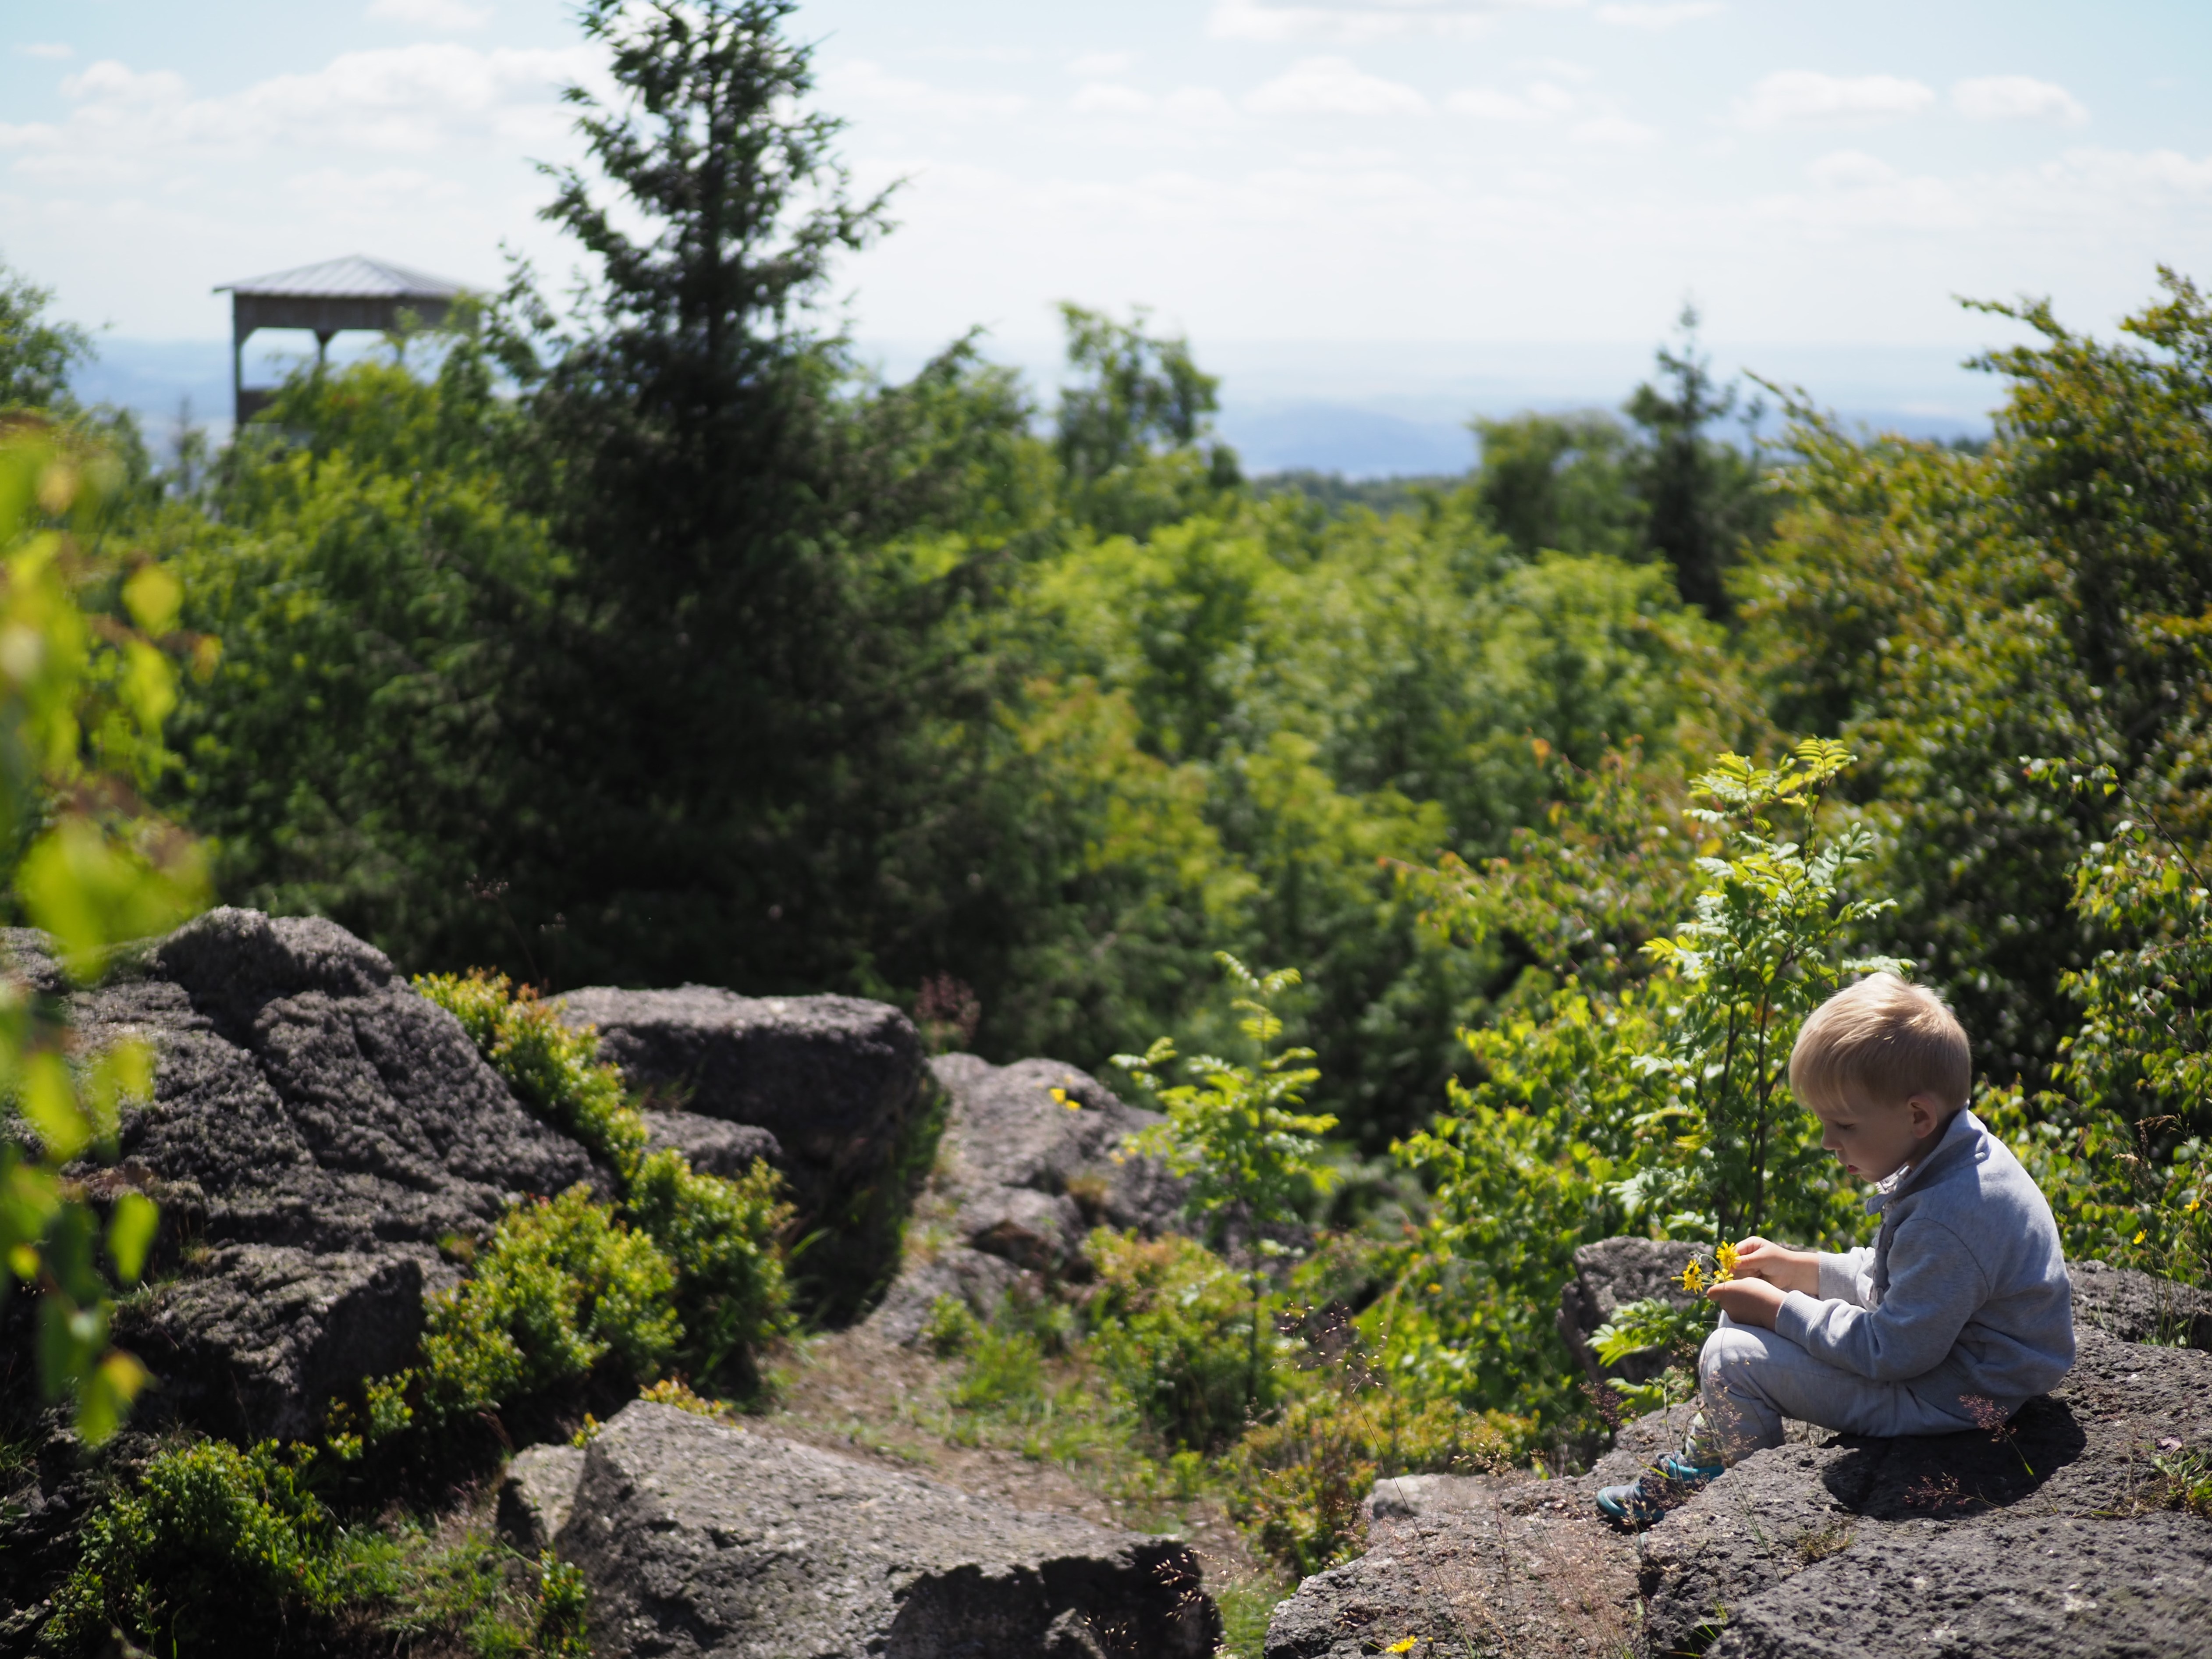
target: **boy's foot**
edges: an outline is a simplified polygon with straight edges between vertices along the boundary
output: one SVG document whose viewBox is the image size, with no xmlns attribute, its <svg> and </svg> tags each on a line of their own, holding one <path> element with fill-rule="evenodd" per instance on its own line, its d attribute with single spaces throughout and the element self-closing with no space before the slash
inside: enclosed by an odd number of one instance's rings
<svg viewBox="0 0 2212 1659">
<path fill-rule="evenodd" d="M 1600 1489 L 1595 1500 L 1602 1513 L 1617 1522 L 1639 1528 L 1650 1526 L 1723 1471 L 1723 1464 L 1692 1462 L 1680 1455 L 1669 1455 L 1639 1476 L 1636 1482 Z"/>
</svg>

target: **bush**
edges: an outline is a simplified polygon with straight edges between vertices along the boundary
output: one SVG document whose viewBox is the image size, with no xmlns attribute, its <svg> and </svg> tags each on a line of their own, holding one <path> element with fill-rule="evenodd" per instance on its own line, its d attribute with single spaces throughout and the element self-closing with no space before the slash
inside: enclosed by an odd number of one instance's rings
<svg viewBox="0 0 2212 1659">
<path fill-rule="evenodd" d="M 1523 1451 L 1535 1431 L 1534 1422 L 1496 1411 L 1472 1414 L 1443 1400 L 1414 1404 L 1385 1389 L 1342 1393 L 1330 1389 L 1293 1401 L 1276 1421 L 1254 1427 L 1225 1461 L 1231 1515 L 1269 1557 L 1302 1578 L 1356 1555 L 1361 1532 L 1359 1505 L 1378 1479 L 1424 1471 L 1462 1473 L 1502 1468 Z"/>
<path fill-rule="evenodd" d="M 647 1133 L 642 1118 L 627 1105 L 619 1070 L 599 1061 L 597 1030 L 568 1026 L 528 985 L 514 990 L 507 976 L 477 969 L 467 975 L 417 975 L 412 982 L 418 993 L 455 1015 L 485 1059 L 506 1079 L 520 1100 L 533 1115 L 579 1140 L 612 1166 L 625 1187 L 634 1179 L 643 1156 Z"/>
<path fill-rule="evenodd" d="M 331 1611 L 340 1597 L 331 1516 L 301 1482 L 305 1463 L 290 1462 L 267 1442 L 243 1451 L 222 1442 L 210 1441 L 161 1453 L 150 1463 L 133 1492 L 110 1498 L 87 1518 L 77 1567 L 56 1595 L 46 1636 L 67 1651 L 90 1650 L 117 1628 L 168 1655 L 275 1650 L 289 1621 Z"/>
<path fill-rule="evenodd" d="M 1289 1346 L 1271 1332 L 1261 1341 L 1263 1361 L 1255 1373 L 1251 1364 L 1252 1315 L 1248 1290 L 1238 1273 L 1195 1241 L 1173 1235 L 1152 1240 L 1103 1229 L 1092 1232 L 1085 1250 L 1101 1282 L 1089 1305 L 1092 1354 L 1147 1425 L 1175 1446 L 1211 1451 L 1237 1437 L 1249 1418 L 1269 1409 L 1284 1396 Z"/>
<path fill-rule="evenodd" d="M 534 1115 L 576 1138 L 614 1168 L 623 1197 L 623 1215 L 663 1252 L 673 1267 L 675 1335 L 665 1345 L 657 1327 L 635 1332 L 631 1347 L 669 1352 L 701 1378 L 723 1378 L 744 1392 L 757 1387 L 757 1348 L 788 1329 L 790 1295 L 780 1237 L 793 1212 L 781 1200 L 781 1177 L 762 1162 L 734 1181 L 694 1171 L 682 1154 L 669 1150 L 647 1156 L 645 1121 L 626 1101 L 619 1070 L 599 1060 L 597 1032 L 568 1026 L 528 986 L 514 990 L 506 976 L 477 970 L 469 975 L 419 976 L 413 983 L 422 995 L 455 1014 L 481 1052 Z M 498 1345 L 479 1343 L 473 1352 L 489 1360 Z"/>
<path fill-rule="evenodd" d="M 683 1328 L 678 1354 L 696 1376 L 713 1378 L 726 1374 L 747 1391 L 758 1384 L 753 1353 L 767 1340 L 782 1334 L 789 1326 L 789 1293 L 777 1240 L 793 1212 L 780 1198 L 781 1177 L 758 1160 L 744 1177 L 726 1179 L 695 1172 L 679 1153 L 665 1151 L 645 1158 L 632 1185 L 626 1212 L 677 1264 L 675 1309 Z"/>
<path fill-rule="evenodd" d="M 436 1415 L 447 1417 L 482 1410 L 579 1378 L 609 1358 L 640 1382 L 653 1376 L 673 1357 L 684 1333 L 673 1304 L 678 1274 L 651 1237 L 622 1225 L 580 1185 L 553 1200 L 525 1204 L 510 1212 L 477 1258 L 476 1275 L 451 1292 L 432 1298 L 422 1345 L 424 1398 Z"/>
</svg>

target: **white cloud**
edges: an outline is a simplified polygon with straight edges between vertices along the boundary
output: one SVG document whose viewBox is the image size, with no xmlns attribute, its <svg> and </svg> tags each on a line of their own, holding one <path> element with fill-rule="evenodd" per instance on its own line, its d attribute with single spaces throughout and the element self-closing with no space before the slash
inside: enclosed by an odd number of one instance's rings
<svg viewBox="0 0 2212 1659">
<path fill-rule="evenodd" d="M 1757 127 L 1845 122 L 1864 123 L 1896 118 L 1917 113 L 1934 102 L 1934 90 L 1917 82 L 1886 75 L 1844 77 L 1799 70 L 1771 74 L 1756 84 L 1748 98 L 1736 100 L 1736 115 L 1744 125 Z"/>
<path fill-rule="evenodd" d="M 1961 114 L 1976 120 L 2053 120 L 2074 126 L 2087 124 L 2089 112 L 2063 87 L 2026 76 L 2008 76 L 1963 79 L 1951 88 L 1952 105 Z"/>
<path fill-rule="evenodd" d="M 1579 9 L 1584 0 L 1477 0 L 1477 3 L 1437 3 L 1435 0 L 1366 0 L 1365 3 L 1328 5 L 1271 4 L 1263 0 L 1217 0 L 1206 26 L 1213 38 L 1278 43 L 1318 42 L 1348 44 L 1421 35 L 1469 40 L 1486 31 L 1498 13 L 1510 10 Z"/>
<path fill-rule="evenodd" d="M 1175 89 L 1163 101 L 1163 112 L 1170 118 L 1188 126 L 1220 126 L 1232 124 L 1237 118 L 1234 106 L 1226 95 L 1215 88 L 1188 86 Z"/>
<path fill-rule="evenodd" d="M 492 9 L 487 5 L 470 5 L 463 0 L 373 0 L 365 15 L 373 20 L 398 23 L 447 32 L 467 32 L 483 28 L 491 21 Z"/>
<path fill-rule="evenodd" d="M 1489 120 L 1510 122 L 1532 122 L 1562 117 L 1574 112 L 1578 106 L 1573 95 L 1549 82 L 1539 81 L 1529 84 L 1520 94 L 1486 88 L 1468 88 L 1449 94 L 1445 106 L 1452 112 Z"/>
<path fill-rule="evenodd" d="M 1665 3 L 1620 3 L 1599 5 L 1595 15 L 1601 21 L 1615 26 L 1653 31 L 1667 30 L 1685 22 L 1717 15 L 1726 9 L 1720 0 L 1671 0 Z"/>
<path fill-rule="evenodd" d="M 1083 54 L 1072 60 L 1067 66 L 1068 73 L 1085 81 L 1102 80 L 1125 73 L 1136 63 L 1136 54 L 1126 52 L 1104 52 Z"/>
<path fill-rule="evenodd" d="M 66 43 L 58 42 L 21 43 L 15 49 L 18 54 L 35 58 L 58 61 L 70 59 L 74 54 L 73 48 Z"/>
<path fill-rule="evenodd" d="M 1569 136 L 1575 143 L 1600 147 L 1630 148 L 1649 143 L 1659 136 L 1657 129 L 1617 114 L 1603 114 L 1577 124 L 1570 130 Z"/>
<path fill-rule="evenodd" d="M 1150 96 L 1140 90 L 1120 84 L 1093 82 L 1079 88 L 1071 104 L 1078 112 L 1139 117 L 1152 111 L 1153 101 Z"/>
<path fill-rule="evenodd" d="M 170 70 L 138 71 L 115 59 L 100 60 L 62 80 L 61 91 L 74 106 L 64 123 L 0 129 L 0 145 L 58 153 L 18 161 L 16 171 L 113 180 L 163 175 L 196 156 L 246 157 L 336 149 L 389 154 L 434 154 L 465 134 L 489 134 L 511 145 L 537 145 L 566 134 L 573 117 L 558 100 L 561 88 L 574 80 L 603 81 L 599 55 L 587 48 L 481 51 L 456 44 L 428 44 L 343 54 L 317 71 L 276 76 L 223 97 L 194 98 L 184 78 Z"/>
<path fill-rule="evenodd" d="M 1005 118 L 1021 113 L 1028 106 L 1028 98 L 1018 94 L 964 92 L 935 86 L 921 81 L 892 76 L 872 61 L 853 59 L 825 73 L 823 82 L 832 100 L 871 105 L 894 113 L 959 122 Z"/>
<path fill-rule="evenodd" d="M 1243 100 L 1245 107 L 1255 113 L 1275 115 L 1335 115 L 1363 117 L 1418 114 L 1426 112 L 1427 101 L 1413 88 L 1365 74 L 1349 60 L 1334 57 L 1316 57 L 1300 60 L 1281 76 L 1255 90 Z"/>
<path fill-rule="evenodd" d="M 1832 188 L 1869 187 L 1891 183 L 1899 176 L 1894 167 L 1863 151 L 1844 150 L 1831 153 L 1818 159 L 1807 167 L 1807 173 L 1815 183 Z"/>
</svg>

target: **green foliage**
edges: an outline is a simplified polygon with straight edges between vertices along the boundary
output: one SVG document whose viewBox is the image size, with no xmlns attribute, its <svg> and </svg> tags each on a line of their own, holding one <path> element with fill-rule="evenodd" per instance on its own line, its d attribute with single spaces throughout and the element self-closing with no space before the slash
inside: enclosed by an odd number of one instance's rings
<svg viewBox="0 0 2212 1659">
<path fill-rule="evenodd" d="M 589 1594 L 580 1568 L 559 1560 L 548 1550 L 540 1559 L 540 1601 L 534 1633 L 533 1651 L 547 1659 L 590 1659 L 591 1649 L 588 1639 Z"/>
<path fill-rule="evenodd" d="M 343 1626 L 366 1626 L 405 1648 L 450 1641 L 477 1659 L 523 1659 L 529 1654 L 583 1656 L 586 1594 L 579 1572 L 547 1555 L 537 1565 L 538 1595 L 527 1601 L 512 1587 L 521 1562 L 489 1534 L 397 1516 L 375 1528 L 343 1525 L 313 1493 L 315 1454 L 266 1442 L 241 1449 L 220 1441 L 167 1447 L 93 1510 L 80 1531 L 78 1563 L 53 1599 L 45 1638 L 62 1653 L 110 1651 L 112 1630 L 166 1655 L 296 1653 Z"/>
<path fill-rule="evenodd" d="M 1850 1238 L 1863 1217 L 1786 1091 L 1786 1059 L 1802 1019 L 1852 972 L 1892 961 L 1845 957 L 1845 940 L 1887 907 L 1844 894 L 1844 876 L 1866 856 L 1863 834 L 1850 829 L 1822 844 L 1819 799 L 1850 757 L 1815 739 L 1774 769 L 1728 755 L 1691 787 L 1711 805 L 1686 810 L 1679 830 L 1663 799 L 1643 809 L 1613 786 L 1595 788 L 1547 835 L 1522 837 L 1513 857 L 1480 871 L 1460 863 L 1428 877 L 1441 926 L 1515 929 L 1546 965 L 1591 976 L 1538 981 L 1505 1021 L 1465 1034 L 1484 1080 L 1452 1088 L 1450 1109 L 1399 1152 L 1433 1192 L 1431 1212 L 1397 1269 L 1397 1288 L 1362 1318 L 1388 1369 L 1428 1391 L 1559 1421 L 1580 1410 L 1550 1315 L 1577 1245 L 1632 1226 L 1708 1239 L 1762 1228 L 1825 1244 Z M 1692 916 L 1668 937 L 1646 904 L 1675 903 L 1693 873 Z M 1644 981 L 1622 967 L 1620 945 L 1641 936 L 1641 953 L 1660 970 Z M 1578 875 L 1577 857 L 1595 845 L 1624 849 L 1620 861 Z M 1796 840 L 1777 828 L 1785 810 L 1799 820 Z M 1713 837 L 1692 864 L 1687 835 Z"/>
<path fill-rule="evenodd" d="M 1326 1191 L 1334 1172 L 1317 1161 L 1322 1137 L 1335 1127 L 1334 1118 L 1296 1110 L 1320 1073 L 1301 1063 L 1314 1057 L 1308 1048 L 1273 1049 L 1285 1027 L 1273 1004 L 1301 977 L 1294 969 L 1257 975 L 1224 951 L 1217 957 L 1240 995 L 1233 1000 L 1240 1030 L 1256 1052 L 1257 1065 L 1249 1066 L 1205 1054 L 1182 1063 L 1194 1082 L 1167 1085 L 1160 1074 L 1177 1060 L 1171 1039 L 1159 1037 L 1143 1055 L 1117 1055 L 1115 1061 L 1165 1111 L 1165 1121 L 1140 1131 L 1125 1144 L 1124 1155 L 1158 1158 L 1190 1183 L 1183 1207 L 1219 1248 L 1237 1229 L 1243 1249 L 1261 1257 L 1279 1255 L 1285 1247 L 1267 1231 L 1297 1222 L 1314 1197 Z"/>
<path fill-rule="evenodd" d="M 655 1243 L 676 1266 L 674 1310 L 682 1328 L 678 1357 L 700 1377 L 726 1377 L 740 1390 L 750 1394 L 760 1383 L 755 1358 L 766 1344 L 786 1333 L 789 1325 L 789 1297 L 780 1240 L 793 1212 L 781 1198 L 781 1179 L 757 1159 L 745 1176 L 726 1178 L 694 1172 L 680 1153 L 666 1151 L 647 1157 L 632 1182 L 624 1211 L 635 1226 Z"/>
<path fill-rule="evenodd" d="M 430 1300 L 422 1345 L 422 1399 L 434 1415 L 449 1418 L 489 1408 L 580 1378 L 605 1359 L 640 1383 L 652 1379 L 672 1359 L 684 1333 L 672 1304 L 677 1270 L 653 1239 L 617 1222 L 580 1185 L 555 1199 L 524 1203 L 510 1212 L 477 1256 L 474 1274 L 458 1287 Z"/>
<path fill-rule="evenodd" d="M 1270 1329 L 1259 1335 L 1261 1365 L 1252 1365 L 1254 1336 L 1259 1331 L 1249 1288 L 1235 1269 L 1194 1240 L 1171 1235 L 1152 1240 L 1099 1229 L 1088 1240 L 1085 1252 L 1098 1279 L 1098 1289 L 1087 1307 L 1091 1352 L 1115 1387 L 1127 1396 L 1141 1420 L 1173 1447 L 1212 1452 L 1235 1439 L 1252 1416 L 1272 1409 L 1284 1397 L 1293 1347 Z"/>
<path fill-rule="evenodd" d="M 160 644 L 176 625 L 177 580 L 158 563 L 103 556 L 96 533 L 104 488 L 114 482 L 112 459 L 28 418 L 0 429 L 0 637 L 12 642 L 0 655 L 0 874 L 6 876 L 5 909 L 52 933 L 68 971 L 81 981 L 95 975 L 107 946 L 174 925 L 199 903 L 205 878 L 195 848 L 147 811 L 138 794 L 169 763 L 161 728 L 176 698 L 176 675 Z M 57 1011 L 12 976 L 0 988 L 0 1304 L 19 1284 L 36 1295 L 38 1370 L 47 1399 L 71 1398 L 79 1434 L 95 1445 L 110 1437 L 147 1376 L 135 1358 L 110 1343 L 110 1270 L 126 1285 L 137 1280 L 156 1228 L 155 1206 L 134 1191 L 115 1202 L 105 1224 L 64 1182 L 64 1167 L 88 1154 L 112 1158 L 122 1104 L 150 1096 L 154 1056 L 144 1044 L 126 1040 L 91 1055 L 75 1052 Z M 0 289 L 0 327 L 22 331 L 44 300 L 17 284 Z M 18 339 L 10 386 L 21 393 L 47 348 Z"/>
<path fill-rule="evenodd" d="M 1816 817 L 1824 789 L 1854 758 L 1838 743 L 1810 738 L 1782 766 L 1770 769 L 1727 754 L 1692 787 L 1715 804 L 1690 815 L 1728 836 L 1728 857 L 1699 860 L 1709 883 L 1695 901 L 1695 919 L 1644 947 L 1676 981 L 1659 1050 L 1636 1061 L 1665 1097 L 1642 1126 L 1664 1133 L 1672 1155 L 1644 1164 L 1617 1189 L 1630 1216 L 1658 1212 L 1670 1230 L 1720 1240 L 1777 1225 L 1799 1237 L 1825 1237 L 1847 1223 L 1851 1195 L 1836 1179 L 1807 1115 L 1790 1109 L 1786 1066 L 1799 1024 L 1853 975 L 1911 965 L 1891 957 L 1844 957 L 1843 943 L 1893 906 L 1890 901 L 1844 898 L 1840 887 L 1845 872 L 1868 858 L 1871 838 L 1856 825 L 1820 846 Z M 1787 840 L 1775 826 L 1785 810 L 1799 816 L 1799 840 Z"/>
<path fill-rule="evenodd" d="M 2107 842 L 2089 844 L 2074 873 L 2073 909 L 2107 945 L 2084 969 L 2064 975 L 2061 985 L 2081 1006 L 2081 1024 L 2062 1043 L 2052 1088 L 2031 1097 L 2021 1085 L 1991 1091 L 1983 1108 L 2009 1137 L 2052 1201 L 2069 1254 L 2131 1265 L 2190 1284 L 2212 1282 L 2212 1027 L 2203 1012 L 2212 1001 L 2212 906 L 2199 858 L 2153 814 L 2144 822 L 2122 818 Z M 2110 769 L 2081 769 L 2040 761 L 2029 772 L 2079 792 L 2119 793 Z"/>
<path fill-rule="evenodd" d="M 1523 1453 L 1534 1425 L 1502 1413 L 1473 1413 L 1442 1399 L 1415 1402 L 1387 1388 L 1324 1389 L 1293 1401 L 1277 1418 L 1247 1432 L 1224 1462 L 1231 1514 L 1264 1553 L 1297 1578 L 1324 1571 L 1359 1553 L 1364 1546 L 1359 1507 L 1379 1481 L 1401 1474 L 1432 1472 L 1465 1474 L 1502 1469 Z"/>
<path fill-rule="evenodd" d="M 1472 424 L 1480 441 L 1480 463 L 1473 488 L 1491 524 L 1527 559 L 1547 551 L 1632 557 L 1639 551 L 1648 509 L 1632 491 L 1629 434 L 1617 420 L 1601 412 L 1564 416 L 1527 414 L 1507 419 L 1478 419 Z"/>
<path fill-rule="evenodd" d="M 69 1651 L 89 1651 L 106 1640 L 112 1626 L 169 1653 L 208 1654 L 274 1649 L 289 1618 L 330 1613 L 342 1598 L 342 1582 L 332 1551 L 335 1522 L 303 1483 L 304 1466 L 264 1442 L 243 1451 L 220 1441 L 207 1441 L 162 1452 L 152 1459 L 133 1490 L 109 1499 L 88 1516 L 81 1532 L 79 1564 L 56 1595 L 46 1635 Z"/>
<path fill-rule="evenodd" d="M 504 975 L 478 972 L 417 977 L 418 992 L 454 1014 L 480 1050 L 534 1115 L 576 1138 L 615 1170 L 623 1194 L 620 1209 L 643 1248 L 655 1250 L 675 1271 L 672 1307 L 626 1339 L 640 1355 L 659 1350 L 663 1319 L 677 1327 L 669 1352 L 698 1376 L 722 1378 L 745 1393 L 757 1386 L 757 1352 L 788 1328 L 790 1296 L 781 1238 L 792 1217 L 777 1173 L 758 1160 L 746 1175 L 731 1179 L 696 1172 L 673 1150 L 647 1155 L 645 1121 L 626 1100 L 618 1069 L 599 1060 L 596 1030 L 568 1025 L 527 986 L 515 991 Z M 471 1338 L 452 1363 L 498 1368 L 495 1340 Z M 590 1279 L 573 1277 L 556 1302 L 598 1297 Z M 558 1376 L 580 1375 L 594 1360 L 564 1365 Z M 534 1297 L 550 1295 L 532 1268 L 529 1276 Z M 639 1314 L 646 1304 L 631 1296 L 620 1305 Z M 653 1368 L 641 1360 L 629 1368 L 642 1378 Z M 483 1402 L 512 1397 L 494 1388 Z M 472 1400 L 482 1391 L 471 1382 L 462 1391 Z M 480 1256 L 478 1278 L 489 1268 Z"/>
<path fill-rule="evenodd" d="M 71 406 L 67 384 L 72 368 L 93 356 L 90 335 L 79 325 L 51 320 L 45 313 L 52 292 L 0 264 L 0 415 L 23 410 L 63 410 Z"/>
<path fill-rule="evenodd" d="M 2201 619 L 2212 604 L 2212 436 L 2200 416 L 2212 391 L 2212 311 L 2192 283 L 2166 271 L 2166 295 L 2104 340 L 2071 332 L 2043 305 L 1996 308 L 2040 337 L 1985 362 L 2010 380 L 1992 443 L 1978 453 L 1890 440 L 1860 442 L 1800 407 L 1790 509 L 1768 555 L 1742 573 L 1739 592 L 1752 659 L 1778 720 L 1834 734 L 1869 761 L 1850 787 L 1877 838 L 1873 882 L 1896 899 L 1899 946 L 1957 1006 L 1987 1075 L 2043 1090 L 2076 1012 L 2063 977 L 2087 968 L 2096 946 L 2069 906 L 2070 873 L 2088 843 L 2110 840 L 2112 822 L 2156 810 L 2186 842 L 2205 828 L 2203 708 L 2212 684 Z M 2055 797 L 2022 774 L 2022 757 L 2063 757 L 2085 771 L 2108 765 L 2129 796 Z"/>
<path fill-rule="evenodd" d="M 467 975 L 418 975 L 412 982 L 416 992 L 455 1015 L 485 1059 L 506 1079 L 523 1104 L 535 1115 L 584 1144 L 590 1152 L 612 1166 L 625 1186 L 639 1179 L 648 1132 L 641 1115 L 628 1105 L 619 1070 L 599 1060 L 597 1030 L 569 1025 L 527 985 L 515 990 L 505 975 L 477 969 Z"/>
</svg>

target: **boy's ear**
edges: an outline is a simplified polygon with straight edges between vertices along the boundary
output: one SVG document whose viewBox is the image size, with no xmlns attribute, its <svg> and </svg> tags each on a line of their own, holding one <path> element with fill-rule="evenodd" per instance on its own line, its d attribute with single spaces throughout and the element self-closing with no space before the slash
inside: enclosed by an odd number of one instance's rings
<svg viewBox="0 0 2212 1659">
<path fill-rule="evenodd" d="M 1947 1114 L 1935 1097 L 1925 1094 L 1915 1094 L 1908 1098 L 1906 1104 L 1911 1116 L 1913 1132 L 1917 1139 L 1924 1139 L 1942 1123 Z"/>
</svg>

